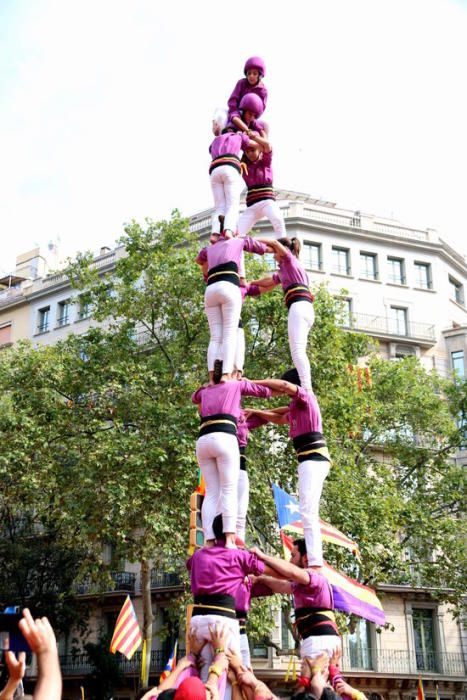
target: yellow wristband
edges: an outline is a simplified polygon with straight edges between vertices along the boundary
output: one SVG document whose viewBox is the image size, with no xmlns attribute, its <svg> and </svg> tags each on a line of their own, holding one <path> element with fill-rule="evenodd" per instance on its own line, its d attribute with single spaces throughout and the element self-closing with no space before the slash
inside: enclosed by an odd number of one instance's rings
<svg viewBox="0 0 467 700">
<path fill-rule="evenodd" d="M 208 674 L 214 673 L 219 679 L 224 671 L 215 665 L 211 665 L 208 670 Z"/>
</svg>

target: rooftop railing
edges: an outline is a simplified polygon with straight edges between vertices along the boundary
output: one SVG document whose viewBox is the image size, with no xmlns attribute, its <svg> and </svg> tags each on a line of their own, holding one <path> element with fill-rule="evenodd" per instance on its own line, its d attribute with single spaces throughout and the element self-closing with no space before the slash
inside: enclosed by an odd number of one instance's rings
<svg viewBox="0 0 467 700">
<path fill-rule="evenodd" d="M 114 586 L 99 585 L 90 581 L 84 581 L 76 586 L 76 593 L 79 595 L 94 594 L 106 592 L 121 592 L 134 593 L 136 584 L 136 574 L 132 572 L 111 572 L 110 575 L 113 582 Z"/>
<path fill-rule="evenodd" d="M 454 652 L 426 652 L 422 653 L 405 650 L 380 650 L 367 649 L 363 650 L 353 650 L 344 652 L 342 662 L 342 671 L 356 671 L 360 670 L 381 673 L 386 673 L 402 675 L 421 674 L 430 674 L 460 677 L 464 676 L 466 671 L 463 654 Z"/>
<path fill-rule="evenodd" d="M 150 583 L 152 589 L 178 587 L 183 585 L 180 577 L 178 573 L 172 572 L 163 572 L 154 570 L 151 572 Z"/>
</svg>

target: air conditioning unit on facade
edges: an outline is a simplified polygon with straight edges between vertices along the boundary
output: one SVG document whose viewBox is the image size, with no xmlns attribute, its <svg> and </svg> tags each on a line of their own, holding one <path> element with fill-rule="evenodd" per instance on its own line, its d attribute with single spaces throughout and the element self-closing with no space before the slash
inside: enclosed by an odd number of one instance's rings
<svg viewBox="0 0 467 700">
<path fill-rule="evenodd" d="M 389 343 L 389 355 L 390 359 L 399 359 L 411 356 L 420 357 L 420 347 L 417 345 L 413 345 L 398 343 Z"/>
</svg>

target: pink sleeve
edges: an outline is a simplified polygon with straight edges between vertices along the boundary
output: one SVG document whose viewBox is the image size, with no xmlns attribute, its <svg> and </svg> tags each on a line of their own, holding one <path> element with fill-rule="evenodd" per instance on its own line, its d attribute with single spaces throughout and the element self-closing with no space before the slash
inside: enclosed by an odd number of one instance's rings
<svg viewBox="0 0 467 700">
<path fill-rule="evenodd" d="M 278 272 L 274 272 L 272 276 L 273 281 L 277 284 L 280 284 L 281 282 L 280 273 Z"/>
<path fill-rule="evenodd" d="M 246 291 L 246 295 L 250 296 L 255 297 L 260 295 L 260 287 L 256 284 L 248 283 Z"/>
<path fill-rule="evenodd" d="M 240 385 L 241 383 L 240 390 L 242 395 L 244 395 L 262 398 L 269 398 L 272 396 L 272 392 L 269 388 L 262 385 L 257 384 L 248 380 L 241 380 Z"/>
<path fill-rule="evenodd" d="M 304 406 L 308 405 L 310 399 L 310 395 L 307 390 L 300 386 L 297 387 L 297 392 L 294 398 L 295 398 L 298 404 L 303 407 Z"/>
<path fill-rule="evenodd" d="M 250 237 L 251 236 L 246 236 L 243 240 L 243 247 L 245 251 L 262 255 L 267 252 L 267 246 L 263 243 L 257 240 Z"/>
<path fill-rule="evenodd" d="M 243 92 L 244 79 L 240 79 L 236 84 L 234 89 L 232 92 L 227 104 L 228 104 L 229 116 L 231 120 L 235 116 L 240 117 L 240 113 L 238 107 L 244 91 Z"/>
<path fill-rule="evenodd" d="M 202 403 L 201 402 L 201 397 L 202 387 L 201 387 L 195 391 L 192 395 L 191 399 L 193 403 L 198 404 Z"/>
<path fill-rule="evenodd" d="M 205 248 L 203 248 L 199 253 L 196 259 L 197 264 L 199 262 L 203 263 L 207 261 L 207 249 Z"/>
<path fill-rule="evenodd" d="M 271 166 L 272 162 L 272 150 L 268 153 L 263 153 L 262 160 L 263 165 L 266 166 Z"/>
<path fill-rule="evenodd" d="M 247 550 L 243 550 L 244 557 L 243 558 L 243 566 L 245 575 L 253 574 L 255 576 L 259 576 L 264 573 L 265 565 L 263 561 L 258 558 L 256 554 L 252 553 Z"/>
</svg>

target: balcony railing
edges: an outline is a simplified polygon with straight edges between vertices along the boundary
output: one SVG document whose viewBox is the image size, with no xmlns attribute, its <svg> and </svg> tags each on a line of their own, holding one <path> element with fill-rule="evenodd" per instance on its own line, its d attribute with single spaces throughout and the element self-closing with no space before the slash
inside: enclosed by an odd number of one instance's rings
<svg viewBox="0 0 467 700">
<path fill-rule="evenodd" d="M 465 676 L 466 670 L 462 653 L 448 652 L 442 652 L 421 653 L 404 650 L 380 650 L 366 649 L 365 653 L 360 655 L 354 652 L 343 654 L 342 667 L 343 671 L 357 671 L 361 670 L 382 673 L 390 673 L 403 675 L 408 674 L 433 674 L 449 676 Z"/>
<path fill-rule="evenodd" d="M 166 572 L 162 572 L 153 570 L 151 573 L 150 584 L 152 589 L 164 588 L 177 587 L 182 586 L 182 582 L 180 577 L 177 573 L 173 572 L 170 573 Z"/>
<path fill-rule="evenodd" d="M 435 329 L 434 325 L 424 323 L 408 321 L 406 323 L 400 322 L 381 316 L 369 314 L 352 313 L 340 324 L 344 327 L 358 331 L 362 331 L 371 334 L 390 336 L 394 336 L 416 340 L 426 341 L 432 343 L 436 343 Z"/>
<path fill-rule="evenodd" d="M 94 594 L 106 592 L 122 592 L 133 593 L 135 592 L 136 574 L 131 572 L 111 572 L 110 575 L 115 587 L 95 584 L 97 583 L 89 581 L 84 581 L 76 586 L 76 593 L 79 595 Z"/>
<path fill-rule="evenodd" d="M 60 655 L 60 662 L 61 668 L 63 676 L 84 676 L 91 673 L 95 668 L 89 659 L 87 653 L 80 653 L 76 654 Z M 141 668 L 141 652 L 136 652 L 130 661 L 120 654 L 116 654 L 116 659 L 119 666 L 123 673 L 128 674 L 139 673 Z M 154 650 L 151 652 L 150 665 L 150 673 L 158 673 L 164 668 L 168 658 L 167 653 L 161 650 Z"/>
</svg>

